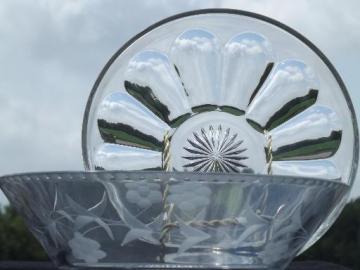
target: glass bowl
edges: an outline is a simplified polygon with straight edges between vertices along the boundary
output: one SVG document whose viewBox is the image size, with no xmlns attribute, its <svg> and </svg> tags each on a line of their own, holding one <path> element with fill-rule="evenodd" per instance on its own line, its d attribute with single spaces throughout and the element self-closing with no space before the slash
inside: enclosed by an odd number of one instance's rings
<svg viewBox="0 0 360 270">
<path fill-rule="evenodd" d="M 21 174 L 0 177 L 0 185 L 11 203 L 25 220 L 30 230 L 40 242 L 52 260 L 63 269 L 88 267 L 101 269 L 110 268 L 208 268 L 261 269 L 283 269 L 300 250 L 338 204 L 349 190 L 349 186 L 338 181 L 325 180 L 313 178 L 228 173 L 144 172 L 104 171 L 106 172 L 60 172 Z"/>
</svg>

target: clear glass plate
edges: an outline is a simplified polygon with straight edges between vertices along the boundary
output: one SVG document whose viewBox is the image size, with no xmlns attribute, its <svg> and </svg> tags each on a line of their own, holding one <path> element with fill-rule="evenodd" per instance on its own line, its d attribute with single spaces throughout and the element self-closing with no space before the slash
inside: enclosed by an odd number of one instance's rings
<svg viewBox="0 0 360 270">
<path fill-rule="evenodd" d="M 313 177 L 337 181 L 352 186 L 358 163 L 358 131 L 354 110 L 344 84 L 335 69 L 324 55 L 309 41 L 297 32 L 282 24 L 266 17 L 248 12 L 233 10 L 212 9 L 189 12 L 166 19 L 150 27 L 126 43 L 109 61 L 97 79 L 88 101 L 83 124 L 83 155 L 86 168 L 92 170 L 154 170 L 194 172 L 228 172 Z M 345 197 L 304 248 L 309 246 L 322 235 L 335 220 L 346 201 Z"/>
<path fill-rule="evenodd" d="M 131 40 L 113 56 L 100 75 L 89 98 L 83 126 L 83 151 L 86 168 L 91 169 L 191 171 L 208 172 L 251 172 L 265 174 L 293 175 L 331 179 L 341 178 L 342 183 L 351 184 L 356 166 L 358 146 L 357 129 L 353 108 L 343 83 L 327 59 L 307 40 L 285 26 L 263 17 L 243 12 L 223 10 L 205 10 L 176 16 L 156 24 Z"/>
</svg>

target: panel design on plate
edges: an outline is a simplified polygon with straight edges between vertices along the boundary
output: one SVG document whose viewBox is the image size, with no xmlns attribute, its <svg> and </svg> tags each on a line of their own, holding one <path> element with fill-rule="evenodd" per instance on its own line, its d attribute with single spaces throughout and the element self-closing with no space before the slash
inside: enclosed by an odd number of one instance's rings
<svg viewBox="0 0 360 270">
<path fill-rule="evenodd" d="M 292 168 L 294 174 L 308 176 L 314 167 L 322 167 L 322 171 L 332 171 L 321 175 L 330 177 L 338 175 L 336 165 L 328 159 L 335 155 L 342 142 L 342 127 L 335 111 L 329 107 L 317 104 L 320 90 L 319 80 L 314 70 L 300 59 L 277 59 L 270 40 L 266 36 L 253 32 L 239 33 L 223 44 L 217 34 L 205 29 L 188 29 L 174 39 L 168 53 L 154 49 L 141 51 L 131 58 L 126 68 L 123 92 L 115 92 L 104 98 L 99 107 L 97 124 L 105 145 L 96 147 L 102 150 L 95 153 L 95 168 L 116 168 L 116 162 L 120 162 L 118 168 L 142 155 L 145 159 L 141 162 L 135 162 L 131 169 L 164 169 L 164 156 L 171 163 L 166 164 L 168 170 L 212 172 L 248 172 L 274 174 L 287 172 Z M 257 142 L 263 147 L 247 147 L 251 139 L 260 135 L 264 138 Z M 247 166 L 255 163 L 254 158 L 265 161 L 263 166 Z M 181 130 L 182 137 L 186 138 L 179 148 L 179 136 L 174 136 Z M 219 121 L 211 120 L 220 113 L 226 127 Z M 164 153 L 172 148 L 171 155 Z M 179 162 L 181 158 L 187 162 Z"/>
</svg>

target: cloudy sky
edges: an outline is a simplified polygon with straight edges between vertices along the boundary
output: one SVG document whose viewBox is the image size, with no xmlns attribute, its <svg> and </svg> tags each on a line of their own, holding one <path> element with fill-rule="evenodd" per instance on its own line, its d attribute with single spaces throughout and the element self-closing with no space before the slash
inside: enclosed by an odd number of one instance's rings
<svg viewBox="0 0 360 270">
<path fill-rule="evenodd" d="M 126 1 L 104 0 L 81 1 L 69 0 L 50 1 L 40 0 L 1 0 L 0 6 L 0 175 L 17 172 L 53 170 L 75 170 L 83 168 L 80 145 L 82 117 L 89 92 L 99 72 L 110 57 L 123 43 L 152 23 L 177 13 L 195 9 L 220 7 L 241 9 L 256 12 L 276 19 L 292 27 L 306 36 L 325 53 L 340 73 L 348 88 L 358 113 L 360 112 L 360 78 L 359 74 L 360 54 L 360 4 L 359 0 L 337 1 L 318 1 L 304 0 L 300 1 L 274 0 L 209 0 L 199 1 L 131 0 Z M 360 196 L 360 182 L 354 190 L 353 196 Z M 7 201 L 0 193 L 0 204 Z"/>
</svg>

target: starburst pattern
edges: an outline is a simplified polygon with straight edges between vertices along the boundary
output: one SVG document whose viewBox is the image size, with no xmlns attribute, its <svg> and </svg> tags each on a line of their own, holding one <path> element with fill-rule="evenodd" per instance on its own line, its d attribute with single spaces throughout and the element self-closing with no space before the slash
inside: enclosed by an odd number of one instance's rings
<svg viewBox="0 0 360 270">
<path fill-rule="evenodd" d="M 249 158 L 241 154 L 247 149 L 241 147 L 243 140 L 239 140 L 237 133 L 232 134 L 230 128 L 224 130 L 220 124 L 216 129 L 211 125 L 206 129 L 202 128 L 199 133 L 193 131 L 193 136 L 191 139 L 187 139 L 188 145 L 184 149 L 190 154 L 182 157 L 190 162 L 184 165 L 184 168 L 191 168 L 195 171 L 208 172 L 240 172 L 242 169 L 247 167 L 242 161 Z"/>
</svg>

